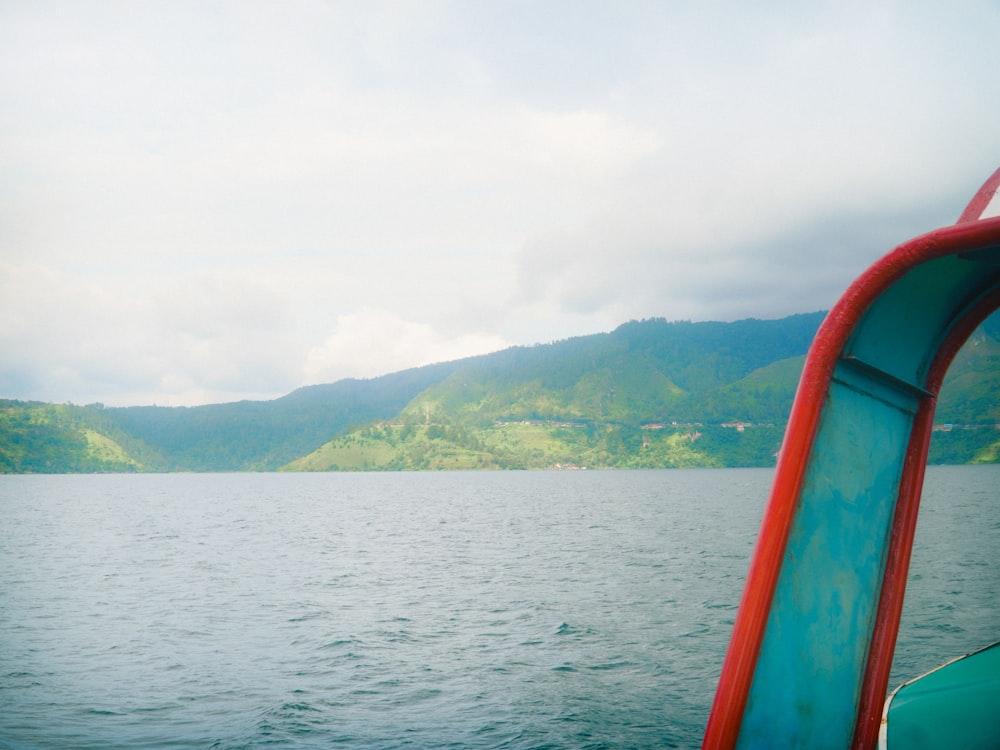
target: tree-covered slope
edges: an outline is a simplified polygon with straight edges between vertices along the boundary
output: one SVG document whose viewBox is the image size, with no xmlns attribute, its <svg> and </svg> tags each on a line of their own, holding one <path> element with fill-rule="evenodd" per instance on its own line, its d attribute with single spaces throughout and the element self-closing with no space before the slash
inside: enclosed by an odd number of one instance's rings
<svg viewBox="0 0 1000 750">
<path fill-rule="evenodd" d="M 423 391 L 402 413 L 403 420 L 411 421 L 432 416 L 440 421 L 477 424 L 518 420 L 581 420 L 639 425 L 652 421 L 732 420 L 737 419 L 784 419 L 797 378 L 793 365 L 773 370 L 780 382 L 759 384 L 758 390 L 776 389 L 779 394 L 750 413 L 729 394 L 718 392 L 779 361 L 804 355 L 822 319 L 822 312 L 771 321 L 750 320 L 727 323 L 669 323 L 661 319 L 627 323 L 610 333 L 578 338 L 543 346 L 518 348 L 468 362 L 440 384 Z"/>
<path fill-rule="evenodd" d="M 81 473 L 139 471 L 149 469 L 156 457 L 141 442 L 117 429 L 98 406 L 82 407 L 69 405 L 1 400 L 0 405 L 0 473 Z"/>
<path fill-rule="evenodd" d="M 419 392 L 447 375 L 458 363 L 446 363 L 408 370 L 368 380 L 347 379 L 331 384 L 304 387 L 273 401 L 249 401 L 194 407 L 133 407 L 107 410 L 110 418 L 121 430 L 140 439 L 161 457 L 155 468 L 162 470 L 213 471 L 272 470 L 314 449 L 335 435 L 351 427 L 394 415 Z"/>
<path fill-rule="evenodd" d="M 403 371 L 377 378 L 305 387 L 276 400 L 174 408 L 150 406 L 129 409 L 0 401 L 0 472 L 174 471 L 311 470 L 592 467 L 765 466 L 774 462 L 806 352 L 823 315 L 815 313 L 771 321 L 749 320 L 726 323 L 633 321 L 613 331 Z M 954 361 L 940 399 L 931 460 L 950 463 L 1000 459 L 1000 316 L 996 314 L 976 332 Z"/>
<path fill-rule="evenodd" d="M 291 470 L 372 470 L 498 467 L 503 468 L 542 468 L 556 466 L 617 467 L 766 466 L 774 463 L 807 349 L 823 316 L 815 313 L 774 321 L 748 320 L 730 324 L 667 323 L 659 320 L 629 323 L 612 332 L 539 347 L 517 349 L 464 364 L 444 381 L 421 392 L 395 419 L 339 437 L 287 467 Z M 945 422 L 974 411 L 982 430 L 966 425 L 936 434 L 932 460 L 957 463 L 996 459 L 994 420 L 988 406 L 1000 377 L 1000 368 L 990 353 L 998 344 L 985 325 L 957 358 L 937 416 Z"/>
</svg>

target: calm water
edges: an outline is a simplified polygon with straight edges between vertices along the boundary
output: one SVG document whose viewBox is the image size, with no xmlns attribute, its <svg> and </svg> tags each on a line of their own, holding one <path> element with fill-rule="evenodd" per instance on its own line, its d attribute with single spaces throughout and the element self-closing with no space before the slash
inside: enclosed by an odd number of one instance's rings
<svg viewBox="0 0 1000 750">
<path fill-rule="evenodd" d="M 772 473 L 767 470 L 697 471 L 263 475 L 0 476 L 0 748 L 279 747 L 368 748 L 608 748 L 692 747 L 700 741 Z M 1000 637 L 998 467 L 933 469 L 929 472 L 894 682 Z"/>
</svg>

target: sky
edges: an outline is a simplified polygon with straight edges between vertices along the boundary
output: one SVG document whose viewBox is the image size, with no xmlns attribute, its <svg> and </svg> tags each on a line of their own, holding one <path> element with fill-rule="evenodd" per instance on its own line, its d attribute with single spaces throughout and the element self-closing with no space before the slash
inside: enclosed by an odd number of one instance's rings
<svg viewBox="0 0 1000 750">
<path fill-rule="evenodd" d="M 300 386 L 376 376 L 418 365 L 604 331 L 633 319 L 712 320 L 777 317 L 829 308 L 852 279 L 895 244 L 954 221 L 983 181 L 1000 165 L 1000 4 L 997 0 L 812 2 L 458 0 L 413 2 L 278 0 L 0 0 L 0 398 L 78 403 L 188 405 L 278 397 Z"/>
</svg>

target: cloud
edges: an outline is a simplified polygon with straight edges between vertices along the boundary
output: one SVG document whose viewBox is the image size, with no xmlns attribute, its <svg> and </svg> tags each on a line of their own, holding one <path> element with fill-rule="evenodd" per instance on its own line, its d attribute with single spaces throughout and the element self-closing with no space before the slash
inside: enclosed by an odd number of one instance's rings
<svg viewBox="0 0 1000 750">
<path fill-rule="evenodd" d="M 41 266 L 21 266 L 0 262 L 0 383 L 0 391 L 40 400 L 85 402 L 185 404 L 216 400 L 271 397 L 287 391 L 287 384 L 298 379 L 302 352 L 287 336 L 290 326 L 284 301 L 273 296 L 263 284 L 206 275 L 89 278 L 60 272 Z"/>
<path fill-rule="evenodd" d="M 520 251 L 517 269 L 518 288 L 516 305 L 544 305 L 552 317 L 579 316 L 609 326 L 625 320 L 652 317 L 704 320 L 732 320 L 744 317 L 775 317 L 830 308 L 849 283 L 876 259 L 904 240 L 957 219 L 957 209 L 944 200 L 917 200 L 904 208 L 871 206 L 864 211 L 849 204 L 857 197 L 850 193 L 847 206 L 828 197 L 816 199 L 817 208 L 783 221 L 726 220 L 723 207 L 710 224 L 712 231 L 686 232 L 683 224 L 642 226 L 635 215 L 607 215 L 583 232 L 552 234 L 535 240 Z"/>
<path fill-rule="evenodd" d="M 329 382 L 348 377 L 368 378 L 412 367 L 454 360 L 500 350 L 509 347 L 510 343 L 495 335 L 478 333 L 468 333 L 452 337 L 445 337 L 428 324 L 404 320 L 388 310 L 367 308 L 338 317 L 334 330 L 323 343 L 311 349 L 306 360 L 305 375 L 307 384 Z"/>
<path fill-rule="evenodd" d="M 5 4 L 0 11 L 0 264 L 0 395 L 114 402 L 192 403 L 281 394 L 313 380 L 396 368 L 512 343 L 527 344 L 612 328 L 632 317 L 715 319 L 778 315 L 824 307 L 871 261 L 902 240 L 951 221 L 995 164 L 1000 85 L 988 55 L 1000 30 L 1000 9 L 980 0 L 950 4 L 627 3 L 299 3 L 291 7 L 249 2 Z"/>
</svg>

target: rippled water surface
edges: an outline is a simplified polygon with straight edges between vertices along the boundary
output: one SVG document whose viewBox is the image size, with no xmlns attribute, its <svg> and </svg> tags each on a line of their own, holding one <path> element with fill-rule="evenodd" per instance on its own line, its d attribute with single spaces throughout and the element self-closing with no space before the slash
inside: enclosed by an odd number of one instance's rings
<svg viewBox="0 0 1000 750">
<path fill-rule="evenodd" d="M 45 476 L 0 477 L 0 746 L 13 748 L 294 747 L 396 748 L 640 748 L 699 745 L 770 480 L 768 470 L 693 471 Z M 896 670 L 903 678 L 998 637 L 998 467 L 930 469 Z"/>
</svg>

